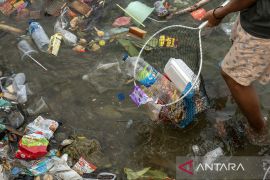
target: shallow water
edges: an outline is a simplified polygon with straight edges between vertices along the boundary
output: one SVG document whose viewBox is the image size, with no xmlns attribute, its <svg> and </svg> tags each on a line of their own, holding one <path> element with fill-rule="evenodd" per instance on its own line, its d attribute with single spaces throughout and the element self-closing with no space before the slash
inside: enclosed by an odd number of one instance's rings
<svg viewBox="0 0 270 180">
<path fill-rule="evenodd" d="M 230 143 L 226 140 L 216 137 L 216 130 L 213 125 L 216 120 L 241 119 L 241 114 L 234 103 L 226 86 L 219 73 L 219 68 L 218 64 L 222 59 L 230 47 L 230 40 L 220 28 L 216 28 L 208 35 L 203 38 L 204 59 L 203 74 L 207 91 L 213 108 L 199 116 L 196 122 L 186 129 L 179 129 L 174 127 L 154 124 L 148 119 L 143 108 L 137 108 L 130 100 L 128 95 L 132 89 L 132 84 L 125 84 L 117 74 L 117 71 L 102 75 L 102 83 L 105 87 L 108 81 L 108 90 L 101 93 L 91 83 L 82 80 L 82 76 L 94 71 L 98 64 L 111 63 L 121 59 L 124 49 L 114 41 L 97 52 L 91 52 L 80 54 L 73 52 L 70 48 L 63 46 L 60 51 L 58 57 L 53 57 L 47 54 L 39 53 L 38 60 L 50 70 L 46 72 L 33 63 L 21 61 L 16 45 L 16 38 L 12 35 L 7 35 L 1 39 L 0 49 L 1 53 L 0 57 L 2 66 L 7 67 L 15 72 L 25 72 L 31 89 L 34 92 L 26 106 L 32 103 L 42 95 L 49 106 L 50 112 L 46 116 L 63 122 L 62 132 L 69 134 L 78 133 L 91 138 L 97 138 L 101 143 L 104 153 L 110 160 L 116 172 L 121 172 L 124 167 L 139 169 L 150 166 L 154 168 L 163 170 L 173 177 L 175 176 L 175 162 L 176 156 L 185 156 L 192 153 L 191 146 L 197 144 L 205 153 L 220 145 L 228 155 L 256 155 L 261 151 L 261 147 L 251 145 L 244 139 L 239 146 L 235 143 Z M 108 29 L 115 18 L 122 14 L 113 2 L 117 2 L 125 7 L 129 1 L 110 1 L 103 16 L 95 26 L 101 28 Z M 194 21 L 188 14 L 180 17 L 174 17 L 170 22 L 163 24 L 145 21 L 147 32 L 153 32 L 169 24 L 182 24 L 196 27 L 199 23 Z M 259 94 L 264 114 L 267 115 L 270 108 L 269 86 L 263 87 L 258 84 Z M 47 17 L 40 20 L 48 35 L 53 35 L 53 25 L 56 19 L 52 17 Z M 117 93 L 125 93 L 125 100 L 120 103 L 117 97 Z M 17 27 L 27 28 L 27 22 L 18 22 Z M 130 119 L 134 120 L 132 126 L 127 129 L 127 123 Z M 265 149 L 261 154 L 270 154 L 269 149 Z M 0 17 L 8 22 L 12 22 L 12 20 Z M 150 7 L 152 2 L 147 1 Z"/>
</svg>

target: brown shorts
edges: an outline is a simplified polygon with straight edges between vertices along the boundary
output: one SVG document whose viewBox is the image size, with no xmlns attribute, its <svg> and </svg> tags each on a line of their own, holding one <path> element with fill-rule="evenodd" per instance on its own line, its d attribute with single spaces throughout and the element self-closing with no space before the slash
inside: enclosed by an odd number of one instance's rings
<svg viewBox="0 0 270 180">
<path fill-rule="evenodd" d="M 265 85 L 270 79 L 270 39 L 264 39 L 255 37 L 247 33 L 241 26 L 239 17 L 233 28 L 231 37 L 233 41 L 233 45 L 225 57 L 221 65 L 222 70 L 237 82 L 242 85 L 247 86 L 256 80 Z"/>
</svg>

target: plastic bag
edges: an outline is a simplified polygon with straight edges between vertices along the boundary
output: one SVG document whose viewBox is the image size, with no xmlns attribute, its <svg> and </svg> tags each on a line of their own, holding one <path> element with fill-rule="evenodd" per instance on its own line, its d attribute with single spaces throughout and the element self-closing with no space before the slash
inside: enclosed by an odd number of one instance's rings
<svg viewBox="0 0 270 180">
<path fill-rule="evenodd" d="M 56 179 L 67 180 L 82 180 L 83 178 L 75 171 L 70 168 L 67 164 L 65 160 L 61 158 L 61 159 L 57 157 L 53 157 L 53 166 L 49 171 L 50 174 L 53 174 Z"/>
<path fill-rule="evenodd" d="M 0 179 L 3 180 L 8 180 L 9 178 L 7 174 L 5 173 L 3 165 L 0 165 Z"/>
<path fill-rule="evenodd" d="M 23 73 L 19 73 L 15 75 L 13 82 L 13 88 L 16 90 L 20 89 L 17 87 L 20 85 L 24 85 L 24 84 L 26 80 L 25 74 Z"/>
<path fill-rule="evenodd" d="M 8 122 L 12 127 L 16 129 L 22 126 L 24 122 L 24 116 L 18 111 L 15 111 L 11 112 L 8 116 Z"/>
<path fill-rule="evenodd" d="M 33 122 L 27 125 L 26 129 L 26 133 L 29 134 L 36 133 L 41 134 L 48 139 L 50 139 L 51 138 L 58 127 L 59 126 L 58 122 L 54 121 L 55 120 L 46 119 L 41 116 L 38 116 Z"/>
<path fill-rule="evenodd" d="M 47 153 L 47 147 L 49 143 L 48 141 L 43 135 L 33 133 L 35 134 L 24 135 L 20 141 L 19 142 L 19 148 L 17 152 L 16 153 L 15 157 L 21 159 L 36 159 L 45 156 Z"/>
<path fill-rule="evenodd" d="M 118 27 L 125 26 L 129 25 L 131 21 L 131 17 L 127 17 L 123 16 L 124 17 L 120 17 L 116 19 L 115 20 L 112 25 L 114 26 L 112 27 Z"/>
<path fill-rule="evenodd" d="M 17 101 L 21 104 L 25 103 L 26 101 L 27 103 L 27 97 L 26 86 L 24 85 L 18 85 L 17 96 Z"/>
<path fill-rule="evenodd" d="M 96 67 L 96 69 L 91 70 L 90 73 L 83 75 L 82 79 L 86 81 L 90 82 L 90 84 L 94 86 L 94 87 L 99 93 L 103 93 L 108 90 L 114 89 L 118 89 L 119 88 L 123 85 L 125 80 L 121 71 L 119 62 L 112 62 L 114 63 L 100 64 Z"/>
</svg>

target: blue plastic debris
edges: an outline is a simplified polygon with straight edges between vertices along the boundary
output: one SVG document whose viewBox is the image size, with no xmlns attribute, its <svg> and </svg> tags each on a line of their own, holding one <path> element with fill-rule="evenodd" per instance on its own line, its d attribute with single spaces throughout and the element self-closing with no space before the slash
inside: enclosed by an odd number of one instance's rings
<svg viewBox="0 0 270 180">
<path fill-rule="evenodd" d="M 191 90 L 183 100 L 185 108 L 186 108 L 185 118 L 181 121 L 179 125 L 181 129 L 182 128 L 185 128 L 187 126 L 193 121 L 196 114 L 196 106 L 194 101 L 194 97 L 193 99 L 195 92 L 194 94 L 194 90 Z M 183 90 L 183 94 L 187 94 L 186 93 L 192 86 L 192 84 L 190 83 L 188 83 L 184 91 Z"/>
<path fill-rule="evenodd" d="M 119 101 L 124 101 L 125 99 L 125 95 L 123 93 L 119 93 L 118 92 L 117 97 Z"/>
<path fill-rule="evenodd" d="M 10 102 L 1 98 L 0 101 L 0 107 L 4 107 L 2 108 L 7 107 L 11 107 L 12 106 Z"/>
<path fill-rule="evenodd" d="M 12 175 L 16 176 L 16 175 L 20 174 L 22 170 L 20 168 L 16 167 L 14 167 L 11 171 Z"/>
</svg>

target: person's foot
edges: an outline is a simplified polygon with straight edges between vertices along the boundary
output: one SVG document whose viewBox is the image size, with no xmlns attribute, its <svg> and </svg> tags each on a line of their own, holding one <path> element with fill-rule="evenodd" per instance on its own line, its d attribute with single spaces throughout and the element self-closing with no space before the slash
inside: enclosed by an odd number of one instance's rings
<svg viewBox="0 0 270 180">
<path fill-rule="evenodd" d="M 264 129 L 261 133 L 259 133 L 253 130 L 248 124 L 248 122 L 245 126 L 246 134 L 246 136 L 250 143 L 254 145 L 262 146 L 266 145 L 270 145 L 270 137 L 269 133 L 268 126 L 266 125 Z M 267 124 L 266 118 L 265 119 L 265 123 Z"/>
</svg>

